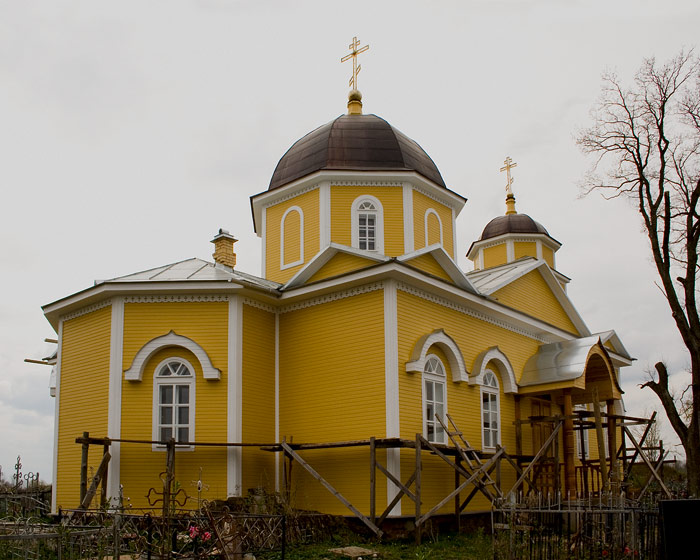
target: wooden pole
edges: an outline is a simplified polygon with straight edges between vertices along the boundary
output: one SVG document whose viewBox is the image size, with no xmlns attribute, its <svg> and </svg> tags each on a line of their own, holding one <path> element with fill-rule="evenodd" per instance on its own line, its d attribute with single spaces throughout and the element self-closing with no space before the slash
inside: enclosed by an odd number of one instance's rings
<svg viewBox="0 0 700 560">
<path fill-rule="evenodd" d="M 563 393 L 564 401 L 564 415 L 563 432 L 564 454 L 565 486 L 567 497 L 577 497 L 576 486 L 574 458 L 575 452 L 573 422 L 573 407 L 571 389 L 564 389 Z"/>
<path fill-rule="evenodd" d="M 104 477 L 103 475 L 101 486 L 101 490 L 100 503 L 101 507 L 105 507 L 107 500 L 107 483 L 108 471 L 109 467 L 108 464 L 105 468 Z M 106 442 L 103 448 L 103 457 L 109 455 L 109 451 L 110 447 Z"/>
<path fill-rule="evenodd" d="M 616 420 L 613 412 L 615 401 L 612 399 L 606 400 L 607 410 L 608 449 L 610 458 L 610 464 L 611 482 L 616 491 L 619 490 L 620 476 L 617 461 L 617 429 Z"/>
<path fill-rule="evenodd" d="M 415 517 L 414 521 L 415 525 L 415 541 L 416 545 L 420 545 L 421 541 L 421 532 L 422 528 L 417 524 L 421 516 L 421 471 L 422 467 L 421 452 L 421 434 L 416 434 L 415 457 L 416 476 L 415 483 L 415 492 L 416 496 L 415 505 Z"/>
<path fill-rule="evenodd" d="M 89 444 L 87 440 L 89 439 L 89 432 L 83 432 L 83 439 L 81 456 L 80 475 L 80 503 L 82 504 L 85 499 L 87 491 L 88 467 Z"/>
<path fill-rule="evenodd" d="M 375 437 L 371 437 L 370 440 L 370 519 L 372 523 L 376 525 L 376 450 Z"/>
<path fill-rule="evenodd" d="M 170 508 L 172 485 L 173 487 L 175 460 L 175 442 L 174 438 L 170 438 L 167 443 L 166 456 L 166 476 L 164 481 L 163 496 L 163 504 L 162 511 L 164 519 L 170 515 Z"/>
<path fill-rule="evenodd" d="M 593 391 L 593 404 L 595 424 L 600 469 L 602 484 L 601 490 L 605 491 L 609 485 L 608 484 L 608 474 L 604 439 L 600 406 L 598 389 L 594 386 Z"/>
</svg>

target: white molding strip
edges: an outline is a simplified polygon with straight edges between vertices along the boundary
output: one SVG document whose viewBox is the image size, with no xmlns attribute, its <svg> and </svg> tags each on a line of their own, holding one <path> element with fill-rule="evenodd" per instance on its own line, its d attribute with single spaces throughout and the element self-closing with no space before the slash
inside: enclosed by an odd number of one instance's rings
<svg viewBox="0 0 700 560">
<path fill-rule="evenodd" d="M 285 313 L 334 301 L 373 291 L 379 290 L 383 288 L 383 282 L 375 282 L 377 283 L 368 284 L 347 290 L 326 295 L 301 302 L 292 304 L 282 307 L 279 311 L 279 313 Z"/>
<path fill-rule="evenodd" d="M 402 283 L 398 283 L 398 289 L 405 292 L 423 299 L 437 304 L 489 323 L 504 329 L 527 337 L 542 343 L 550 342 L 549 340 L 543 337 L 523 329 L 519 329 L 503 321 L 498 320 L 483 313 L 478 312 L 444 298 L 430 294 L 424 291 L 409 285 Z"/>
<path fill-rule="evenodd" d="M 62 315 L 60 319 L 63 321 L 67 321 L 84 315 L 111 305 L 112 303 L 111 298 L 109 298 L 97 303 L 90 305 L 69 313 Z"/>
<path fill-rule="evenodd" d="M 315 190 L 320 186 L 317 184 L 313 184 L 303 188 L 296 190 L 292 190 L 287 194 L 283 196 L 274 197 L 269 201 L 263 204 L 263 208 L 265 209 L 270 207 L 281 203 L 311 191 Z"/>
<path fill-rule="evenodd" d="M 389 280 L 384 283 L 384 319 L 385 341 L 385 405 L 386 437 L 400 437 L 399 402 L 399 376 L 398 335 L 397 284 L 395 280 Z M 387 470 L 399 480 L 401 479 L 400 468 L 400 449 L 387 449 Z M 387 479 L 387 505 L 393 500 L 398 493 L 399 489 L 393 482 Z M 391 510 L 390 515 L 401 516 L 401 501 Z"/>
<path fill-rule="evenodd" d="M 59 318 L 58 331 L 57 357 L 55 367 L 56 377 L 54 423 L 54 443 L 53 456 L 52 491 L 51 510 L 53 514 L 57 514 L 57 488 L 58 450 L 59 419 L 60 405 L 61 372 L 62 360 L 63 326 L 64 320 Z"/>
<path fill-rule="evenodd" d="M 413 189 L 410 183 L 405 183 L 403 186 L 403 204 L 404 238 L 404 253 L 407 254 L 411 253 L 415 250 L 414 229 Z"/>
<path fill-rule="evenodd" d="M 344 180 L 340 181 L 336 180 L 332 180 L 331 183 L 334 186 L 349 186 L 366 187 L 370 186 L 391 187 L 402 187 L 404 182 L 396 181 L 377 181 L 355 180 Z"/>
<path fill-rule="evenodd" d="M 229 298 L 228 331 L 228 373 L 227 400 L 228 404 L 227 419 L 227 441 L 238 444 L 242 439 L 242 327 L 243 317 L 242 301 L 239 296 L 235 295 Z M 241 495 L 242 485 L 242 447 L 227 447 L 227 493 L 228 497 Z"/>
<path fill-rule="evenodd" d="M 268 312 L 272 313 L 276 313 L 276 308 L 272 306 L 248 297 L 242 297 L 243 304 Z"/>
<path fill-rule="evenodd" d="M 121 435 L 122 376 L 123 358 L 124 316 L 124 299 L 117 296 L 112 299 L 110 345 L 109 384 L 108 409 L 108 437 L 112 439 L 119 439 Z M 108 498 L 115 506 L 119 497 L 120 473 L 120 442 L 113 442 L 110 447 L 111 458 L 107 482 L 107 492 Z"/>
<path fill-rule="evenodd" d="M 144 295 L 124 296 L 124 303 L 153 303 L 176 302 L 224 302 L 228 301 L 228 295 L 224 294 L 175 294 L 171 295 L 158 294 Z"/>
<path fill-rule="evenodd" d="M 326 181 L 320 184 L 319 189 L 319 205 L 320 249 L 321 251 L 331 244 L 331 195 L 330 182 Z"/>
<path fill-rule="evenodd" d="M 219 380 L 221 375 L 221 371 L 213 366 L 210 358 L 204 348 L 190 338 L 179 335 L 172 331 L 167 334 L 157 337 L 144 344 L 138 351 L 133 360 L 129 368 L 124 373 L 125 380 L 130 381 L 142 381 L 145 366 L 149 359 L 161 348 L 177 346 L 185 348 L 194 354 L 198 360 L 201 366 L 204 379 L 211 380 Z"/>
<path fill-rule="evenodd" d="M 452 259 L 456 261 L 457 248 L 456 231 L 455 223 L 456 217 L 455 210 L 453 207 L 451 210 L 452 220 L 451 218 L 452 240 Z"/>
<path fill-rule="evenodd" d="M 261 258 L 261 271 L 260 276 L 263 278 L 267 278 L 266 269 L 266 261 L 267 239 L 266 227 L 267 215 L 267 208 L 263 207 L 261 211 L 262 214 L 261 219 L 261 251 L 262 249 Z"/>
</svg>

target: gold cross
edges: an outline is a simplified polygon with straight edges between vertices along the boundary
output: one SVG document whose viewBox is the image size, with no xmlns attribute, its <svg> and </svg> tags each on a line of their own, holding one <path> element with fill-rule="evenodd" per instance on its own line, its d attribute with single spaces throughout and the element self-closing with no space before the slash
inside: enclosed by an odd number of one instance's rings
<svg viewBox="0 0 700 560">
<path fill-rule="evenodd" d="M 511 187 L 514 180 L 511 175 L 511 169 L 517 166 L 517 163 L 513 163 L 511 158 L 508 157 L 504 160 L 505 166 L 500 169 L 501 172 L 506 171 L 507 175 L 507 180 L 506 191 L 507 195 L 513 195 Z"/>
<path fill-rule="evenodd" d="M 351 51 L 351 53 L 341 58 L 341 63 L 346 61 L 352 58 L 353 62 L 353 74 L 349 81 L 349 86 L 353 89 L 358 89 L 357 80 L 358 75 L 361 69 L 361 65 L 357 64 L 357 56 L 369 49 L 369 45 L 366 45 L 358 49 L 360 42 L 357 37 L 353 37 L 353 41 L 348 47 Z"/>
</svg>

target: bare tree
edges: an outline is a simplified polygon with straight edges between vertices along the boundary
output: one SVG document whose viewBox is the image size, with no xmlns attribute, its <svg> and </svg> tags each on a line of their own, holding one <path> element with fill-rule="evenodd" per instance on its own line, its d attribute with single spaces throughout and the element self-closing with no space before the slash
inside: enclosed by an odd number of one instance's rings
<svg viewBox="0 0 700 560">
<path fill-rule="evenodd" d="M 669 389 L 669 374 L 663 362 L 655 364 L 656 377 L 641 385 L 652 389 L 661 401 L 670 423 L 685 449 L 690 494 L 700 496 L 700 322 L 697 303 L 698 243 L 700 236 L 700 219 L 698 205 L 700 197 L 700 60 L 691 51 L 681 53 L 666 64 L 658 65 L 654 59 L 645 60 L 637 74 L 632 88 L 624 89 L 615 74 L 605 74 L 602 96 L 594 111 L 594 125 L 579 135 L 578 142 L 583 151 L 597 156 L 595 168 L 602 171 L 601 176 L 591 175 L 586 192 L 603 189 L 608 197 L 627 197 L 635 203 L 642 218 L 660 281 L 659 286 L 666 297 L 673 319 L 690 356 L 689 414 L 685 415 Z"/>
</svg>

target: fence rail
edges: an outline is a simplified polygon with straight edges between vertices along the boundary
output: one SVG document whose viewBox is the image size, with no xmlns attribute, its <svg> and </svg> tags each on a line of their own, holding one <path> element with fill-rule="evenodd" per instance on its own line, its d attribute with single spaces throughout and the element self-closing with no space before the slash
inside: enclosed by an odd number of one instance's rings
<svg viewBox="0 0 700 560">
<path fill-rule="evenodd" d="M 524 560 L 604 559 L 609 560 L 656 560 L 659 556 L 659 515 L 657 507 L 631 503 L 623 499 L 600 499 L 580 501 L 565 501 L 541 497 L 518 503 L 502 504 L 493 510 L 492 520 L 495 559 Z"/>
</svg>

